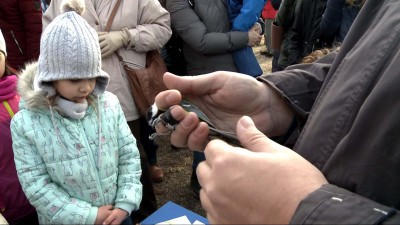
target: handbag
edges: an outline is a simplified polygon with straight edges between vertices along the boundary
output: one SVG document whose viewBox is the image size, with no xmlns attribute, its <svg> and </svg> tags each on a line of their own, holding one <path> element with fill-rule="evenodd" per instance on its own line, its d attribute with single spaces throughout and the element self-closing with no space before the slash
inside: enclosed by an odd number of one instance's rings
<svg viewBox="0 0 400 225">
<path fill-rule="evenodd" d="M 134 99 L 136 106 L 141 117 L 145 117 L 147 112 L 148 108 L 154 103 L 156 95 L 162 91 L 167 90 L 167 88 L 163 82 L 163 75 L 167 70 L 166 66 L 162 57 L 158 50 L 151 50 L 146 53 L 146 64 L 145 68 L 141 69 L 134 69 L 130 68 L 120 55 L 116 53 L 118 57 L 123 64 L 130 84 L 131 89 L 131 93 Z M 114 7 L 106 26 L 105 31 L 110 32 L 111 25 L 121 0 L 118 0 Z"/>
<path fill-rule="evenodd" d="M 124 62 L 124 67 L 126 71 L 130 84 L 132 93 L 135 103 L 140 115 L 145 118 L 148 108 L 154 103 L 156 95 L 162 91 L 167 90 L 167 88 L 163 82 L 162 78 L 164 73 L 167 72 L 166 66 L 158 50 L 153 50 L 146 53 L 146 67 L 142 69 L 133 69 L 128 66 Z"/>
</svg>

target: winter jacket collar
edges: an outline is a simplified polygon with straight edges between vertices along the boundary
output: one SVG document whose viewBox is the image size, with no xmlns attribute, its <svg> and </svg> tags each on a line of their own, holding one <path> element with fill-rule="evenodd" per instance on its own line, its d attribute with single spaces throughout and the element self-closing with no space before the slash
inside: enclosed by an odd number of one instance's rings
<svg viewBox="0 0 400 225">
<path fill-rule="evenodd" d="M 10 76 L 7 76 L 0 79 L 0 101 L 4 101 L 9 99 L 13 97 L 17 94 L 16 85 L 17 87 L 17 77 L 14 75 Z"/>
</svg>

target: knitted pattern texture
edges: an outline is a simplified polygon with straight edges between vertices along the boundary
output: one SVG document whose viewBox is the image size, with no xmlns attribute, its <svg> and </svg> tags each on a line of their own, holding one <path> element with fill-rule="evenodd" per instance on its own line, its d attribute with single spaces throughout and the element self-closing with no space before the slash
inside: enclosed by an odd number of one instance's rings
<svg viewBox="0 0 400 225">
<path fill-rule="evenodd" d="M 47 96 L 55 96 L 55 90 L 49 82 L 57 80 L 74 79 L 84 79 L 97 78 L 97 82 L 93 94 L 98 95 L 103 94 L 108 84 L 109 77 L 107 73 L 101 69 L 101 53 L 97 33 L 76 11 L 68 11 L 61 14 L 54 19 L 44 31 L 41 38 L 38 73 L 35 79 L 35 90 L 41 90 L 47 92 Z"/>
</svg>

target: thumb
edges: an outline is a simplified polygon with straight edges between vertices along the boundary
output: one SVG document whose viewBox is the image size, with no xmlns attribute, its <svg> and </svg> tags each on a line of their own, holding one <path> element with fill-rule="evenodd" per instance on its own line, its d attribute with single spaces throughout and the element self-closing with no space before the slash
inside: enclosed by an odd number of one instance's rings
<svg viewBox="0 0 400 225">
<path fill-rule="evenodd" d="M 242 116 L 244 117 L 240 118 L 237 124 L 237 134 L 240 142 L 243 147 L 250 150 L 254 152 L 269 152 L 274 151 L 275 148 L 277 144 L 264 135 L 264 134 L 257 129 L 254 123 L 250 117 L 248 116 Z"/>
<path fill-rule="evenodd" d="M 187 85 L 187 80 L 185 83 L 185 77 L 181 76 L 179 76 L 175 74 L 169 72 L 165 72 L 167 73 L 164 73 L 163 80 L 166 86 L 170 89 L 176 89 L 180 91 L 186 87 Z"/>
</svg>

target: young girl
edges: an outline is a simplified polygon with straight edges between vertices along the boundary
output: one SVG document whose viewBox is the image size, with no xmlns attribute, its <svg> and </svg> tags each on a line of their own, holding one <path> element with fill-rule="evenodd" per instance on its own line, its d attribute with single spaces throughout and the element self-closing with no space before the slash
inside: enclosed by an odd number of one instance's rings
<svg viewBox="0 0 400 225">
<path fill-rule="evenodd" d="M 29 222 L 29 224 L 38 224 L 35 210 L 29 203 L 19 183 L 14 161 L 14 157 L 12 147 L 12 143 L 10 127 L 10 122 L 13 116 L 18 110 L 19 97 L 16 88 L 17 82 L 16 71 L 12 70 L 7 64 L 6 58 L 7 54 L 5 42 L 1 30 L 0 31 L 0 143 L 1 141 L 0 150 L 0 212 L 10 224 L 21 224 Z"/>
<path fill-rule="evenodd" d="M 15 160 L 19 178 L 28 199 L 37 210 L 40 224 L 131 224 L 128 214 L 139 208 L 142 194 L 142 186 L 139 180 L 141 174 L 139 153 L 134 138 L 129 129 L 117 97 L 105 91 L 109 77 L 101 68 L 101 55 L 97 33 L 81 16 L 85 6 L 79 1 L 69 0 L 62 5 L 62 13 L 46 28 L 42 35 L 39 61 L 27 66 L 21 75 L 18 90 L 21 97 L 20 110 L 14 117 L 11 125 Z"/>
</svg>

